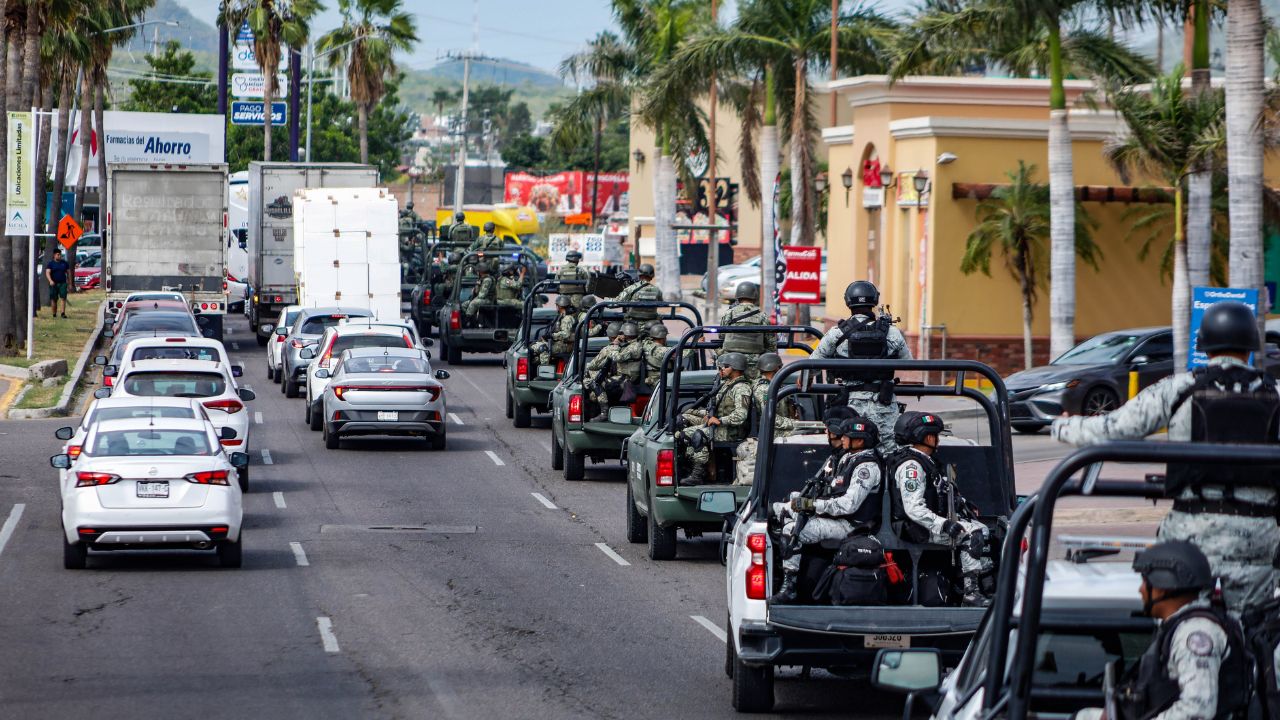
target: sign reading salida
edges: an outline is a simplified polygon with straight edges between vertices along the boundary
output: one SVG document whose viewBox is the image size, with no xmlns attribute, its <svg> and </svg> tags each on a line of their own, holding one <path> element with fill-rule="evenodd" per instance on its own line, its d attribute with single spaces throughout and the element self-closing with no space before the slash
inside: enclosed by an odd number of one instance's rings
<svg viewBox="0 0 1280 720">
<path fill-rule="evenodd" d="M 779 302 L 797 304 L 817 304 L 821 299 L 821 248 L 815 247 L 783 246 L 781 258 L 786 267 L 784 279 L 779 288 Z"/>
</svg>

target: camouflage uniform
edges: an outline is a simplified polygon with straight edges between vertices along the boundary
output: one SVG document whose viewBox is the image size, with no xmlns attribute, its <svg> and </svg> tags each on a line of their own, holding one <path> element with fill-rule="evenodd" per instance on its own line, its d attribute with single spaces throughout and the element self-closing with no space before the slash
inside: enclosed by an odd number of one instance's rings
<svg viewBox="0 0 1280 720">
<path fill-rule="evenodd" d="M 1221 578 L 1224 602 L 1232 611 L 1239 613 L 1272 597 L 1278 579 L 1272 561 L 1280 545 L 1280 527 L 1274 517 L 1254 517 L 1213 513 L 1191 513 L 1171 510 L 1161 523 L 1158 533 L 1159 540 L 1187 540 L 1194 543 L 1209 559 L 1214 575 Z M 1102 443 L 1109 440 L 1141 439 L 1166 427 L 1171 441 L 1189 441 L 1191 437 L 1191 402 L 1186 402 L 1170 417 L 1171 405 L 1195 383 L 1192 373 L 1181 373 L 1166 378 L 1145 389 L 1114 412 L 1102 416 L 1058 418 L 1052 425 L 1052 435 L 1059 441 L 1078 446 Z M 1274 507 L 1277 503 L 1277 492 L 1269 486 L 1238 486 L 1233 489 L 1235 502 Z M 1205 501 L 1219 501 L 1225 498 L 1224 487 L 1204 484 L 1199 491 Z M 1235 358 L 1220 356 L 1209 359 L 1210 365 L 1248 366 Z M 1199 500 L 1194 489 L 1186 488 L 1177 499 L 1187 501 Z"/>
<path fill-rule="evenodd" d="M 469 224 L 464 221 L 458 222 L 450 226 L 448 232 L 447 239 L 452 242 L 470 242 L 474 241 L 474 228 Z"/>
<path fill-rule="evenodd" d="M 474 319 L 477 315 L 481 306 L 494 304 L 495 300 L 496 283 L 491 275 L 487 274 L 481 276 L 473 296 L 465 305 L 465 313 L 468 318 Z"/>
<path fill-rule="evenodd" d="M 492 233 L 487 233 L 472 241 L 467 252 L 490 252 L 503 250 L 506 242 Z"/>
<path fill-rule="evenodd" d="M 774 426 L 776 435 L 787 434 L 794 430 L 797 422 L 793 419 L 795 405 L 793 400 L 788 397 L 779 402 L 776 409 Z M 752 392 L 758 416 L 763 417 L 767 399 L 767 392 L 771 379 L 761 376 L 752 381 Z"/>
<path fill-rule="evenodd" d="M 745 333 L 736 334 L 725 332 L 722 346 L 714 352 L 717 357 L 726 352 L 741 352 L 747 357 L 748 367 L 747 376 L 752 379 L 758 378 L 759 373 L 756 367 L 759 355 L 763 353 L 777 351 L 777 334 Z M 748 325 L 762 325 L 771 324 L 762 310 L 754 304 L 745 300 L 734 303 L 726 312 L 719 322 L 719 326 Z"/>
<path fill-rule="evenodd" d="M 550 342 L 544 339 L 538 343 L 539 364 L 550 364 L 554 357 L 567 355 L 572 352 L 572 346 L 577 320 L 576 315 L 567 312 L 558 316 L 551 328 Z"/>
<path fill-rule="evenodd" d="M 561 281 L 586 281 L 590 279 L 590 271 L 582 268 L 575 262 L 567 262 L 556 272 L 555 279 Z M 569 296 L 576 308 L 582 296 L 586 294 L 586 285 L 560 285 L 557 290 L 558 294 Z"/>
<path fill-rule="evenodd" d="M 663 294 L 660 288 L 651 282 L 644 280 L 640 280 L 624 288 L 613 301 L 620 302 L 632 302 L 651 301 L 658 302 L 663 300 Z M 658 318 L 658 309 L 649 307 L 629 307 L 624 310 L 625 319 L 636 323 L 641 326 L 643 332 L 647 332 L 647 325 Z"/>
<path fill-rule="evenodd" d="M 951 544 L 952 539 L 942 531 L 947 519 L 936 513 L 927 503 L 925 483 L 932 481 L 921 462 L 910 455 L 923 455 L 918 450 L 910 449 L 908 458 L 899 464 L 895 472 L 894 491 L 899 493 L 906 517 L 929 532 L 929 542 L 937 544 Z M 963 547 L 959 553 L 961 570 L 965 575 L 976 575 L 991 570 L 991 560 L 986 557 L 976 557 Z M 968 533 L 985 532 L 986 526 L 976 520 L 957 518 L 956 522 Z"/>
<path fill-rule="evenodd" d="M 749 430 L 746 425 L 753 400 L 750 383 L 744 375 L 735 378 L 724 380 L 710 403 L 709 408 L 685 412 L 683 418 L 689 426 L 679 431 L 677 438 L 681 443 L 686 460 L 691 464 L 694 476 L 710 461 L 711 442 L 740 441 L 747 437 Z M 719 418 L 720 424 L 712 426 L 704 424 L 709 417 Z M 698 435 L 703 436 L 699 442 L 693 438 Z M 694 443 L 701 444 L 701 448 L 695 449 Z"/>
<path fill-rule="evenodd" d="M 612 364 L 616 373 L 616 365 L 622 346 L 619 341 L 609 343 L 587 364 L 585 375 L 590 398 L 601 413 L 610 403 L 602 381 L 612 373 L 606 373 L 601 382 L 596 382 L 595 379 Z"/>
<path fill-rule="evenodd" d="M 520 279 L 504 275 L 498 280 L 497 287 L 497 304 L 501 306 L 522 306 L 523 285 Z"/>
<path fill-rule="evenodd" d="M 587 330 L 588 337 L 602 337 L 605 333 L 605 327 L 600 322 L 601 316 L 597 314 L 596 319 Z M 585 321 L 588 311 L 584 309 L 575 314 L 576 321 L 580 323 Z"/>
<path fill-rule="evenodd" d="M 830 475 L 824 497 L 814 500 L 814 513 L 800 531 L 799 540 L 802 545 L 815 544 L 827 539 L 835 540 L 844 539 L 853 529 L 853 524 L 848 518 L 860 509 L 864 501 L 879 490 L 881 481 L 881 468 L 877 456 L 871 452 L 849 450 L 842 455 L 835 470 Z M 791 507 L 791 502 L 773 502 L 774 515 L 783 521 L 782 532 L 785 547 L 794 533 L 797 515 Z M 782 565 L 785 571 L 798 572 L 801 564 L 801 552 L 786 553 Z M 799 497 L 800 492 L 791 492 L 792 501 Z M 843 487 L 843 493 L 832 496 Z"/>
<path fill-rule="evenodd" d="M 655 384 L 661 371 L 663 361 L 669 349 L 666 345 L 655 341 L 646 336 L 626 345 L 619 353 L 619 363 L 636 363 L 638 377 L 632 377 L 633 382 L 639 382 L 644 381 L 651 386 Z"/>
<path fill-rule="evenodd" d="M 869 419 L 876 424 L 879 430 L 879 450 L 886 457 L 898 448 L 894 434 L 894 426 L 900 414 L 899 406 L 892 396 L 887 403 L 879 403 L 878 392 L 855 390 L 850 392 L 848 404 L 860 415 Z M 838 342 L 843 332 L 838 325 L 826 332 L 813 353 L 810 359 L 849 358 L 847 344 Z M 911 360 L 912 356 L 904 335 L 896 326 L 891 326 L 888 331 L 887 346 L 887 358 Z M 867 320 L 870 316 L 860 314 L 852 316 L 855 320 Z"/>
</svg>

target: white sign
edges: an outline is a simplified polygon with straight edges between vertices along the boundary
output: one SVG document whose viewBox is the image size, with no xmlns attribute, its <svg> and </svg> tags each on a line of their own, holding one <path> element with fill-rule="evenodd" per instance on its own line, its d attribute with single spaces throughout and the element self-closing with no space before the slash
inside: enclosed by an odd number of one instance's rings
<svg viewBox="0 0 1280 720">
<path fill-rule="evenodd" d="M 265 76 L 258 73 L 234 73 L 231 78 L 230 88 L 233 96 L 238 98 L 263 99 L 265 92 Z M 282 98 L 287 97 L 289 87 L 287 77 L 283 74 L 279 74 L 276 80 L 276 84 L 273 90 L 273 98 Z"/>
<path fill-rule="evenodd" d="M 576 250 L 583 255 L 578 267 L 600 272 L 605 268 L 605 247 L 604 236 L 600 234 L 551 234 L 548 240 L 548 256 L 547 263 L 548 273 L 555 274 L 565 263 L 565 256 L 571 250 Z"/>
<path fill-rule="evenodd" d="M 241 70 L 256 71 L 260 70 L 251 40 L 246 43 L 236 42 L 231 49 L 231 67 L 235 70 Z M 282 71 L 286 64 L 288 53 L 282 50 L 278 69 Z"/>
<path fill-rule="evenodd" d="M 31 233 L 34 219 L 34 158 L 36 150 L 32 112 L 8 112 L 7 160 L 7 176 L 8 180 L 6 235 L 27 235 Z"/>
<path fill-rule="evenodd" d="M 225 117 L 216 114 L 153 113 L 109 110 L 104 113 L 105 133 L 92 132 L 90 139 L 90 170 L 87 183 L 91 187 L 97 187 L 97 165 L 104 152 L 108 163 L 141 162 L 170 164 L 193 163 L 225 163 Z M 72 115 L 72 148 L 68 165 L 68 177 L 77 177 L 83 140 L 78 132 L 79 118 L 77 113 Z M 55 124 L 51 145 L 51 167 L 64 135 L 58 131 Z"/>
</svg>

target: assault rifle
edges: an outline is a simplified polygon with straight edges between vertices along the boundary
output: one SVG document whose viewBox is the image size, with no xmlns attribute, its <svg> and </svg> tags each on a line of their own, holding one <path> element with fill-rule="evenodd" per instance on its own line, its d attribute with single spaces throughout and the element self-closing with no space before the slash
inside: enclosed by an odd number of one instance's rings
<svg viewBox="0 0 1280 720">
<path fill-rule="evenodd" d="M 799 497 L 815 500 L 821 496 L 828 483 L 828 479 L 821 469 L 813 477 L 807 480 L 800 492 Z M 801 545 L 800 538 L 801 532 L 807 524 L 813 513 L 800 513 L 796 518 L 792 533 L 785 548 L 785 553 L 789 555 L 798 551 Z M 832 475 L 839 469 L 840 460 L 844 458 L 843 454 L 838 457 L 834 455 L 828 460 L 833 462 Z"/>
<path fill-rule="evenodd" d="M 940 481 L 941 485 L 940 489 L 945 493 L 946 502 L 947 520 L 953 523 L 958 522 L 958 514 L 956 490 L 956 466 L 950 463 Z M 958 565 L 958 538 L 949 538 L 951 549 L 953 566 Z"/>
</svg>

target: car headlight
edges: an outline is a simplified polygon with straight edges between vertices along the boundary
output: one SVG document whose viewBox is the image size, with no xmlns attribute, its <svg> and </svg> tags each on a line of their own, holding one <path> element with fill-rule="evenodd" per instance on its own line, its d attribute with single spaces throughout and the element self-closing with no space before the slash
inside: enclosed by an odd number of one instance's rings
<svg viewBox="0 0 1280 720">
<path fill-rule="evenodd" d="M 1038 388 L 1038 392 L 1049 392 L 1073 388 L 1078 385 L 1080 381 L 1077 379 L 1066 381 L 1064 381 L 1043 385 Z"/>
</svg>

